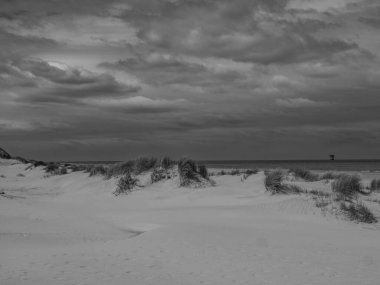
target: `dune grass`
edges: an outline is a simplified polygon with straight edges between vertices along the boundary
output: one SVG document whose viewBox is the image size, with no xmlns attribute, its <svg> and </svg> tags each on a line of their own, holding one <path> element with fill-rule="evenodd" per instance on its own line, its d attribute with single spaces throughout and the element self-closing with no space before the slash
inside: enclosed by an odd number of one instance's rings
<svg viewBox="0 0 380 285">
<path fill-rule="evenodd" d="M 294 168 L 289 170 L 289 173 L 292 173 L 296 176 L 294 177 L 300 178 L 306 181 L 310 182 L 317 181 L 319 180 L 319 176 L 306 169 L 300 168 Z"/>
<path fill-rule="evenodd" d="M 358 194 L 362 192 L 363 187 L 361 183 L 361 179 L 359 176 L 355 175 L 341 175 L 339 178 L 332 183 L 332 191 L 336 193 L 338 196 L 338 198 L 348 201 L 350 201 L 356 198 L 357 198 Z"/>
<path fill-rule="evenodd" d="M 380 179 L 373 179 L 370 184 L 370 190 L 373 191 L 380 192 Z"/>
<path fill-rule="evenodd" d="M 320 178 L 322 180 L 332 180 L 340 178 L 340 177 L 345 174 L 337 173 L 336 173 L 329 171 L 331 172 L 327 172 L 321 175 Z"/>
<path fill-rule="evenodd" d="M 178 171 L 180 178 L 180 185 L 182 186 L 186 186 L 190 185 L 192 181 L 199 181 L 197 173 L 197 166 L 194 160 L 183 158 L 178 162 Z"/>
<path fill-rule="evenodd" d="M 220 176 L 229 175 L 236 176 L 234 175 L 239 175 L 243 174 L 248 176 L 247 177 L 254 174 L 256 174 L 260 171 L 257 169 L 233 169 L 229 171 L 223 170 L 222 170 L 216 173 L 215 175 Z"/>
<path fill-rule="evenodd" d="M 279 170 L 275 170 L 273 171 L 265 171 L 265 184 L 266 190 L 271 192 L 273 194 L 285 193 L 287 188 L 283 185 L 284 175 L 283 171 Z"/>
<path fill-rule="evenodd" d="M 118 181 L 116 190 L 112 193 L 116 196 L 120 195 L 121 194 L 128 194 L 130 191 L 131 193 L 133 189 L 137 184 L 138 180 L 137 179 L 132 177 L 130 173 L 126 173 L 125 175 L 121 177 Z"/>
<path fill-rule="evenodd" d="M 345 215 L 351 220 L 353 221 L 367 223 L 376 223 L 377 221 L 376 217 L 374 215 L 364 204 L 360 203 L 350 203 L 346 204 L 346 202 L 341 202 L 340 207 L 340 209 L 343 213 Z"/>
</svg>

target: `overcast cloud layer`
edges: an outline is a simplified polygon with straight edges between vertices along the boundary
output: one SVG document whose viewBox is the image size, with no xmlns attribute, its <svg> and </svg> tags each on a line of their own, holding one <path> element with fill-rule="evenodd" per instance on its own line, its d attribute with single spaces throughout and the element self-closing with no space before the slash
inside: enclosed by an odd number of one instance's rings
<svg viewBox="0 0 380 285">
<path fill-rule="evenodd" d="M 0 0 L 0 145 L 13 154 L 49 160 L 121 160 L 143 155 L 167 154 L 177 157 L 186 155 L 198 159 L 325 159 L 332 152 L 340 158 L 380 158 L 380 0 L 131 0 L 117 1 L 89 0 Z"/>
</svg>

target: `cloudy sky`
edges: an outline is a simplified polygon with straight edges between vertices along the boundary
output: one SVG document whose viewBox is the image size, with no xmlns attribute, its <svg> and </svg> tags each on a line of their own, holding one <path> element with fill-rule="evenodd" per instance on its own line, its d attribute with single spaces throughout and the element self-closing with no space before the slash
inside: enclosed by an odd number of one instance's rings
<svg viewBox="0 0 380 285">
<path fill-rule="evenodd" d="M 48 160 L 121 160 L 143 155 L 169 154 L 174 157 L 187 156 L 199 159 L 324 159 L 332 152 L 340 158 L 380 158 L 380 0 L 108 0 L 0 0 L 0 146 L 15 155 Z"/>
</svg>

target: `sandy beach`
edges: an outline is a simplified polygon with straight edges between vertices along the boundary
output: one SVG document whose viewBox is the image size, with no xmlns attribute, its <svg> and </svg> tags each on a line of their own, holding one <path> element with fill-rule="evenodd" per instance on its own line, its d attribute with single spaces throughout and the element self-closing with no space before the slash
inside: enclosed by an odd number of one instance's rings
<svg viewBox="0 0 380 285">
<path fill-rule="evenodd" d="M 140 185 L 132 193 L 115 197 L 113 193 L 117 178 L 106 180 L 101 176 L 88 177 L 88 173 L 78 172 L 48 177 L 42 167 L 30 168 L 14 160 L 0 160 L 0 185 L 5 194 L 0 197 L 0 283 L 5 285 L 40 284 L 92 284 L 298 284 L 378 284 L 380 259 L 380 228 L 378 224 L 355 223 L 321 211 L 308 195 L 270 195 L 264 186 L 265 173 L 259 172 L 244 180 L 241 175 L 212 176 L 216 186 L 196 189 L 178 186 L 177 178 L 151 184 L 148 173 L 139 174 Z M 329 185 L 322 181 L 312 182 L 294 182 L 311 189 L 328 189 Z M 380 204 L 372 203 L 375 216 L 380 217 Z"/>
</svg>

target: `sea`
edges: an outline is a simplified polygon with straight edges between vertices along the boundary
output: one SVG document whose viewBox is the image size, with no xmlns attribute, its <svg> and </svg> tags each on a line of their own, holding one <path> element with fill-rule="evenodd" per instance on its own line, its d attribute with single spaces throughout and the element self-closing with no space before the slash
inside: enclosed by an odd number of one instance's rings
<svg viewBox="0 0 380 285">
<path fill-rule="evenodd" d="M 302 168 L 311 170 L 332 171 L 349 171 L 372 172 L 380 172 L 380 159 L 376 159 L 370 160 L 366 159 L 358 160 L 335 160 L 334 161 L 328 160 L 212 160 L 196 161 L 200 164 L 205 164 L 208 168 L 221 169 L 229 169 L 233 168 L 240 169 L 281 169 Z M 71 163 L 90 164 L 111 164 L 121 162 L 119 161 L 71 161 Z"/>
<path fill-rule="evenodd" d="M 224 161 L 220 160 L 221 161 L 202 161 L 201 163 L 205 164 L 209 168 L 223 169 L 226 168 L 249 169 L 284 169 L 301 168 L 311 170 L 334 171 L 350 171 L 373 172 L 380 172 L 380 160 L 333 160 L 335 161 L 327 160 L 228 160 Z"/>
</svg>

